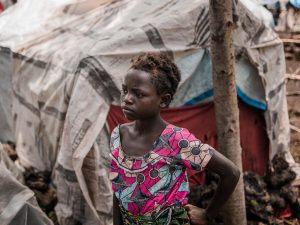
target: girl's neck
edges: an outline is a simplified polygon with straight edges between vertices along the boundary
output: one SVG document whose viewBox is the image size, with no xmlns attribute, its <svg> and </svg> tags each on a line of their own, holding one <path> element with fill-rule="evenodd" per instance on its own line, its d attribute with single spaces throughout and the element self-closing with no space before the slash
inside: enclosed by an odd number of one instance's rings
<svg viewBox="0 0 300 225">
<path fill-rule="evenodd" d="M 163 130 L 166 126 L 167 123 L 162 119 L 160 115 L 159 115 L 156 117 L 150 118 L 146 120 L 136 120 L 134 123 L 134 130 L 139 134 L 149 133 L 157 131 L 159 131 Z"/>
</svg>

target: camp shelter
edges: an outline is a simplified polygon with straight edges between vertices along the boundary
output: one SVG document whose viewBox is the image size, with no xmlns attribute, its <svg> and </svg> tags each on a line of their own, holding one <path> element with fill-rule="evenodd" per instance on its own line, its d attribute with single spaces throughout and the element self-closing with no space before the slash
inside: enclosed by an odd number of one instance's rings
<svg viewBox="0 0 300 225">
<path fill-rule="evenodd" d="M 153 0 L 134 1 L 130 0 L 111 1 L 107 0 L 66 1 L 52 0 L 43 1 L 35 0 L 23 0 L 8 9 L 0 17 L 0 37 L 1 55 L 11 67 L 12 73 L 0 76 L 11 76 L 12 115 L 16 146 L 21 164 L 25 166 L 31 166 L 39 170 L 53 170 L 53 180 L 58 190 L 58 201 L 56 211 L 60 224 L 111 224 L 111 212 L 112 194 L 108 177 L 109 159 L 109 126 L 107 122 L 108 114 L 114 110 L 110 105 L 118 105 L 122 79 L 130 64 L 130 59 L 143 51 L 164 51 L 176 61 L 182 73 L 182 81 L 171 107 L 186 106 L 185 110 L 193 109 L 192 117 L 198 117 L 196 104 L 204 104 L 209 110 L 209 120 L 213 120 L 212 106 L 211 102 L 213 97 L 209 40 L 208 0 L 163 1 Z M 279 151 L 284 151 L 292 167 L 296 165 L 289 151 L 289 126 L 284 81 L 285 63 L 282 43 L 278 37 L 256 13 L 251 12 L 245 0 L 233 5 L 237 26 L 234 37 L 236 61 L 236 81 L 240 104 L 248 114 L 258 118 L 265 118 L 258 122 L 259 126 L 250 125 L 245 129 L 258 128 L 267 138 L 267 158 L 271 158 Z M 215 140 L 215 133 L 205 134 L 209 140 Z M 266 151 L 260 154 L 266 156 Z M 246 116 L 245 122 L 250 118 Z"/>
</svg>

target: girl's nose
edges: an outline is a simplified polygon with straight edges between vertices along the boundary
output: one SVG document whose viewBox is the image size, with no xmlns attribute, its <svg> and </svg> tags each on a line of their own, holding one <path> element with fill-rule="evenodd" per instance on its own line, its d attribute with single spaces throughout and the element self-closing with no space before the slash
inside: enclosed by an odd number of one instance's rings
<svg viewBox="0 0 300 225">
<path fill-rule="evenodd" d="M 133 99 L 131 94 L 128 93 L 124 95 L 123 100 L 126 104 L 132 104 L 133 103 Z"/>
</svg>

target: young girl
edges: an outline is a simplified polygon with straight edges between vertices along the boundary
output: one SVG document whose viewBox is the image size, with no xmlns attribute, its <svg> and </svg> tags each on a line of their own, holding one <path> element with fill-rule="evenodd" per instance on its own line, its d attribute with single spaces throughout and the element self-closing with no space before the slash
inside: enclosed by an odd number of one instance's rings
<svg viewBox="0 0 300 225">
<path fill-rule="evenodd" d="M 165 55 L 161 53 L 144 53 L 133 60 L 132 65 L 126 75 L 122 86 L 121 107 L 126 118 L 132 122 L 120 125 L 113 130 L 111 138 L 111 154 L 112 160 L 110 176 L 114 193 L 114 224 L 162 224 L 206 224 L 207 218 L 213 218 L 227 200 L 233 191 L 238 181 L 240 173 L 237 167 L 230 161 L 208 145 L 203 143 L 186 129 L 169 124 L 160 117 L 160 109 L 168 107 L 174 95 L 180 80 L 180 73 L 176 65 Z M 220 175 L 219 185 L 211 202 L 206 209 L 202 209 L 187 205 L 189 190 L 186 168 L 200 171 L 205 168 Z"/>
</svg>

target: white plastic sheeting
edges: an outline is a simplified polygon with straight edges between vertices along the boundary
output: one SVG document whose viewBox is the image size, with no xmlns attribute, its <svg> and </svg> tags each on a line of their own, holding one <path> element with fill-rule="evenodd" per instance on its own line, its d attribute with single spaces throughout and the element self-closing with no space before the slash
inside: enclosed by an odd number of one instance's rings
<svg viewBox="0 0 300 225">
<path fill-rule="evenodd" d="M 15 141 L 14 134 L 13 122 L 12 109 L 12 100 L 13 98 L 11 77 L 12 71 L 12 64 L 10 50 L 7 48 L 0 48 L 0 89 L 1 93 L 0 102 L 0 141 L 5 142 L 9 141 L 13 142 Z"/>
<path fill-rule="evenodd" d="M 209 43 L 208 0 L 184 0 L 180 1 L 164 0 L 134 0 L 106 1 L 102 0 L 70 1 L 49 0 L 45 1 L 35 0 L 24 0 L 6 11 L 0 18 L 0 46 L 9 47 L 12 51 L 13 118 L 15 119 L 15 128 L 17 150 L 21 163 L 26 166 L 32 166 L 39 170 L 52 170 L 58 193 L 58 203 L 56 210 L 60 224 L 112 224 L 112 194 L 108 177 L 109 162 L 108 157 L 109 148 L 108 144 L 109 136 L 105 126 L 106 117 L 111 103 L 118 104 L 121 82 L 130 64 L 130 59 L 142 51 L 165 51 L 176 61 L 182 72 L 182 81 L 173 102 L 173 106 L 183 105 L 193 101 L 211 100 L 212 88 Z M 236 11 L 240 18 L 234 38 L 237 66 L 237 84 L 240 89 L 240 95 L 247 103 L 258 106 L 264 105 L 267 130 L 271 145 L 271 157 L 278 151 L 285 151 L 291 164 L 295 164 L 289 152 L 289 126 L 284 81 L 285 63 L 283 46 L 276 34 L 248 9 L 242 4 L 238 4 Z"/>
</svg>

